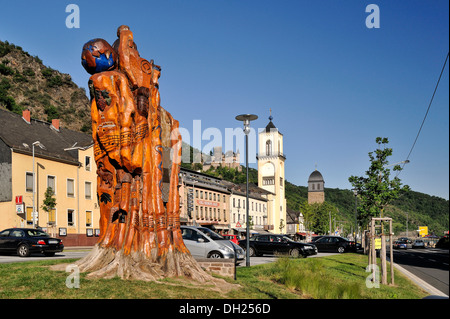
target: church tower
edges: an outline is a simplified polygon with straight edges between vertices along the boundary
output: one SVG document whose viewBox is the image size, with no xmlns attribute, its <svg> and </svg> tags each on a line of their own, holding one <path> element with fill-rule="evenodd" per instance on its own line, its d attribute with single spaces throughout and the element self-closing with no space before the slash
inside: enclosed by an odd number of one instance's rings
<svg viewBox="0 0 450 319">
<path fill-rule="evenodd" d="M 316 169 L 315 171 L 310 174 L 308 181 L 308 204 L 319 203 L 323 203 L 325 200 L 324 185 L 325 183 L 322 174 Z"/>
<path fill-rule="evenodd" d="M 270 110 L 269 122 L 264 130 L 259 133 L 258 158 L 258 186 L 272 193 L 268 199 L 272 198 L 269 206 L 267 220 L 268 229 L 274 233 L 286 233 L 286 213 L 285 184 L 285 162 L 286 158 L 283 152 L 283 136 L 272 122 L 273 118 Z"/>
</svg>

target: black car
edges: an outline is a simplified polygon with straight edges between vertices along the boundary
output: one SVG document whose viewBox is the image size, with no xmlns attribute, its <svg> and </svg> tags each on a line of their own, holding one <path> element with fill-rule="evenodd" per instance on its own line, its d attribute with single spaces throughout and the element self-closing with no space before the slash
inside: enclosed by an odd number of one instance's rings
<svg viewBox="0 0 450 319">
<path fill-rule="evenodd" d="M 341 253 L 349 251 L 356 251 L 356 247 L 355 247 L 354 243 L 345 238 L 338 236 L 323 236 L 314 242 L 314 244 L 317 248 L 319 252 L 336 252 Z"/>
<path fill-rule="evenodd" d="M 46 256 L 52 256 L 57 252 L 63 252 L 64 246 L 60 239 L 50 237 L 48 234 L 41 230 L 29 228 L 9 228 L 11 229 L 6 229 L 0 232 L 0 251 L 6 253 L 16 253 L 22 257 L 27 257 L 32 253 L 42 253 Z"/>
<path fill-rule="evenodd" d="M 312 244 L 307 244 L 294 241 L 287 237 L 283 235 L 262 234 L 260 235 L 255 235 L 249 239 L 249 256 L 261 256 L 264 254 L 273 254 L 277 253 L 284 254 L 288 254 L 293 257 L 303 256 L 304 257 L 317 254 L 317 248 Z M 239 244 L 242 248 L 246 249 L 246 240 L 240 240 Z"/>
</svg>

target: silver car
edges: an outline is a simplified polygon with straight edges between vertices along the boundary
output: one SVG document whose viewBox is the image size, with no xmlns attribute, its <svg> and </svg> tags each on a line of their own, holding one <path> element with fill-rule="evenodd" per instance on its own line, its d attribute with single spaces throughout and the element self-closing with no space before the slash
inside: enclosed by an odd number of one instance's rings
<svg viewBox="0 0 450 319">
<path fill-rule="evenodd" d="M 245 253 L 243 249 L 234 243 L 209 229 L 204 227 L 190 226 L 181 226 L 182 236 L 185 244 L 193 257 L 202 258 L 234 258 L 236 253 L 236 257 L 237 263 L 245 259 Z"/>
<path fill-rule="evenodd" d="M 423 240 L 419 239 L 416 239 L 412 245 L 412 248 L 425 248 L 425 244 Z"/>
</svg>

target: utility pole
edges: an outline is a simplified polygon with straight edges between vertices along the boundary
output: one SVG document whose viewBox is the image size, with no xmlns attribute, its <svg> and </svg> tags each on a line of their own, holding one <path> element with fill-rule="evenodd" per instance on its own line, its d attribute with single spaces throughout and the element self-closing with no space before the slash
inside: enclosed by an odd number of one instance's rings
<svg viewBox="0 0 450 319">
<path fill-rule="evenodd" d="M 406 237 L 408 237 L 408 220 L 409 214 L 410 213 L 406 212 Z"/>
<path fill-rule="evenodd" d="M 331 221 L 331 211 L 329 211 L 329 235 L 331 235 L 331 226 L 332 228 Z"/>
</svg>

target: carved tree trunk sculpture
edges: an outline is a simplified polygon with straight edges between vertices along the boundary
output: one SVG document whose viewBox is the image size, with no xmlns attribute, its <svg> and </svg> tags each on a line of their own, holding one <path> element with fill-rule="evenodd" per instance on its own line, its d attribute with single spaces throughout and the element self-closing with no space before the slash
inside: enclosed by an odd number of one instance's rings
<svg viewBox="0 0 450 319">
<path fill-rule="evenodd" d="M 91 110 L 95 160 L 97 165 L 97 192 L 100 209 L 100 234 L 98 242 L 89 255 L 77 262 L 81 271 L 89 272 L 91 277 L 119 277 L 129 279 L 154 280 L 166 277 L 183 276 L 202 282 L 213 279 L 203 271 L 192 257 L 184 244 L 180 228 L 178 178 L 181 156 L 181 136 L 178 130 L 179 124 L 160 104 L 158 79 L 160 75 L 160 67 L 140 57 L 133 39 L 133 35 L 127 26 L 120 26 L 117 31 L 118 38 L 112 47 L 103 39 L 94 39 L 84 45 L 82 55 L 82 64 L 90 74 L 89 87 L 91 95 Z"/>
</svg>

